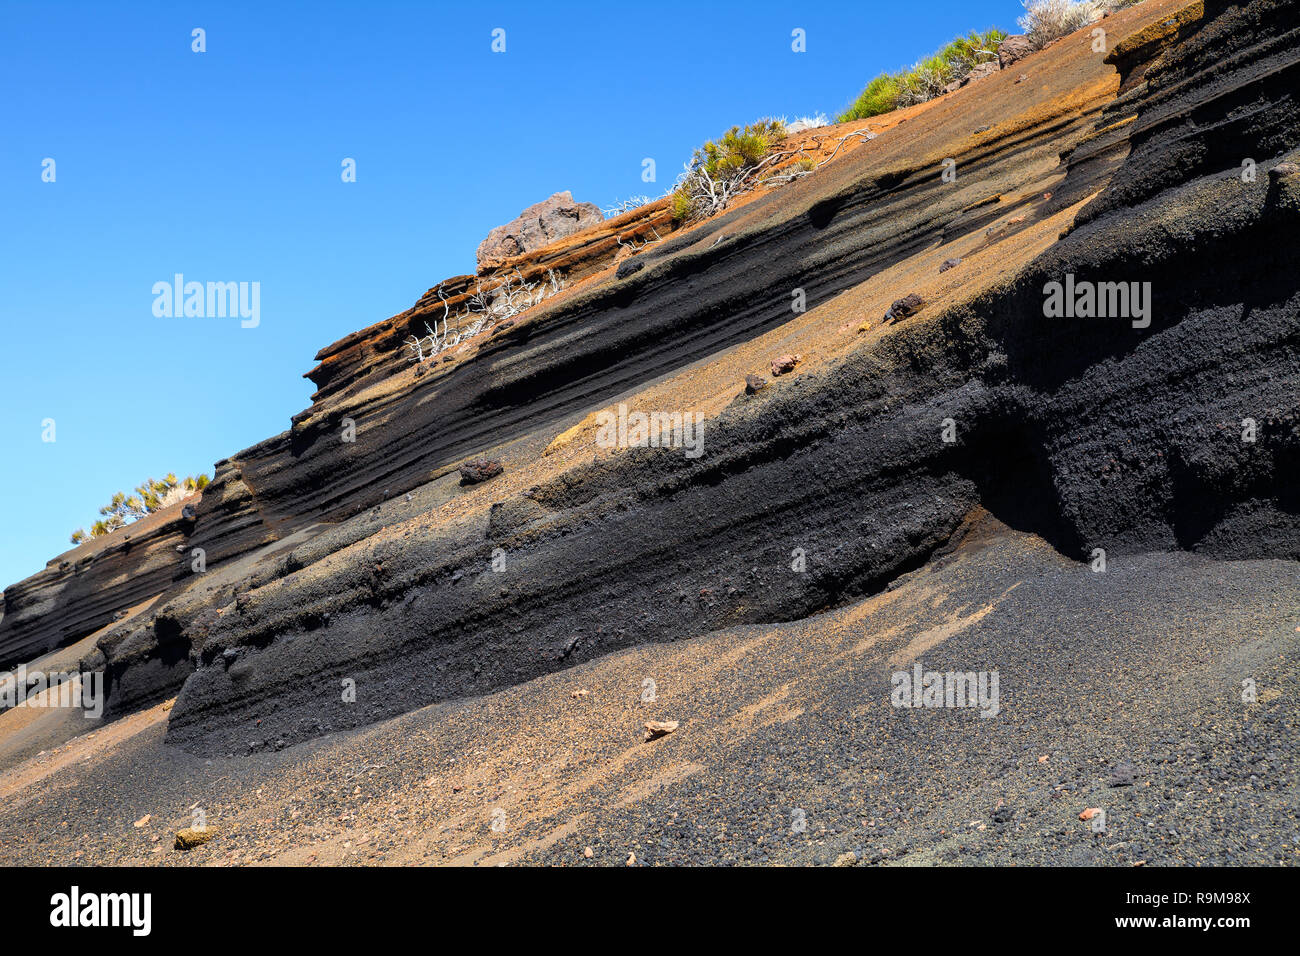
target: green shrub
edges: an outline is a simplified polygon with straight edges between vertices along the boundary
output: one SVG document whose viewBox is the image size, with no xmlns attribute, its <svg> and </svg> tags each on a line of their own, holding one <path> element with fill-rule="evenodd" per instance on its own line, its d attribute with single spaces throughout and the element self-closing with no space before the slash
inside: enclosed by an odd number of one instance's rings
<svg viewBox="0 0 1300 956">
<path fill-rule="evenodd" d="M 758 121 L 743 128 L 735 125 L 717 141 L 710 140 L 695 152 L 691 164 L 693 168 L 704 168 L 713 179 L 731 175 L 757 165 L 768 153 L 773 145 L 786 137 L 784 125 L 781 120 L 771 119 Z"/>
<path fill-rule="evenodd" d="M 882 74 L 871 81 L 849 108 L 837 117 L 837 122 L 846 122 L 883 114 L 900 107 L 927 101 L 941 94 L 947 85 L 968 75 L 975 66 L 995 59 L 997 47 L 1007 35 L 1003 30 L 992 28 L 983 32 L 973 31 L 965 37 L 956 38 L 937 53 L 920 61 L 908 70 Z"/>
<path fill-rule="evenodd" d="M 744 127 L 734 126 L 717 140 L 711 140 L 695 151 L 686 171 L 673 193 L 671 205 L 674 222 L 684 222 L 711 215 L 726 207 L 732 198 L 752 187 L 749 175 L 768 155 L 774 145 L 786 137 L 784 121 L 777 119 L 763 119 Z"/>
<path fill-rule="evenodd" d="M 694 204 L 685 186 L 676 188 L 672 195 L 671 208 L 673 221 L 679 223 L 689 219 L 693 210 Z"/>
<path fill-rule="evenodd" d="M 882 74 L 872 80 L 848 109 L 837 117 L 837 122 L 845 122 L 866 118 L 890 112 L 897 107 L 898 89 L 898 79 L 896 75 Z"/>
<path fill-rule="evenodd" d="M 119 491 L 113 495 L 108 505 L 98 509 L 102 518 L 92 524 L 89 532 L 79 528 L 71 536 L 71 543 L 76 544 L 108 534 L 135 520 L 174 504 L 205 488 L 209 482 L 208 475 L 191 476 L 178 480 L 174 473 L 170 473 L 160 480 L 149 478 L 141 485 L 137 486 L 132 496 Z"/>
<path fill-rule="evenodd" d="M 974 31 L 964 37 L 960 37 L 951 42 L 938 55 L 952 65 L 959 76 L 967 75 L 978 64 L 995 60 L 998 46 L 1007 36 L 1006 32 L 994 27 L 984 32 Z"/>
</svg>

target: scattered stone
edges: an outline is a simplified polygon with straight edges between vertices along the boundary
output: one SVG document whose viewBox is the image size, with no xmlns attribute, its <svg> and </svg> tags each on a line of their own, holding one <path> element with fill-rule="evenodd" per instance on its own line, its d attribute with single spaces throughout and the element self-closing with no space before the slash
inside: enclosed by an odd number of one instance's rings
<svg viewBox="0 0 1300 956">
<path fill-rule="evenodd" d="M 1048 755 L 1041 755 L 1038 759 L 1038 763 L 1042 764 L 1048 762 L 1049 758 Z"/>
<path fill-rule="evenodd" d="M 142 828 L 147 826 L 151 818 L 151 814 L 146 814 L 141 818 L 133 823 L 135 828 Z"/>
<path fill-rule="evenodd" d="M 872 328 L 872 323 L 868 321 L 861 324 L 857 329 L 857 333 L 861 334 L 868 331 Z"/>
<path fill-rule="evenodd" d="M 477 263 L 480 272 L 497 268 L 511 259 L 603 222 L 604 218 L 599 208 L 591 203 L 576 203 L 570 191 L 562 191 L 525 209 L 514 221 L 492 229 L 477 249 Z"/>
<path fill-rule="evenodd" d="M 1270 178 L 1275 181 L 1280 179 L 1293 177 L 1300 173 L 1300 165 L 1293 162 L 1284 162 L 1277 165 L 1270 170 Z"/>
<path fill-rule="evenodd" d="M 679 725 L 679 721 L 651 721 L 644 724 L 647 735 L 646 740 L 651 741 L 672 733 L 678 729 Z"/>
<path fill-rule="evenodd" d="M 1079 819 L 1082 821 L 1086 821 L 1090 820 L 1099 813 L 1101 812 L 1100 808 L 1087 808 L 1079 814 Z"/>
<path fill-rule="evenodd" d="M 588 859 L 593 858 L 594 854 L 593 847 L 588 846 L 583 849 L 583 856 Z"/>
<path fill-rule="evenodd" d="M 777 376 L 788 373 L 794 369 L 802 360 L 802 356 L 798 354 L 786 354 L 774 359 L 771 363 L 771 371 L 773 376 Z"/>
<path fill-rule="evenodd" d="M 975 129 L 973 133 L 978 134 L 983 133 L 989 131 L 992 127 L 989 125 L 984 125 Z"/>
<path fill-rule="evenodd" d="M 579 698 L 583 697 L 588 696 L 589 692 L 587 689 L 580 689 L 572 692 L 571 697 L 575 698 Z"/>
<path fill-rule="evenodd" d="M 175 839 L 174 849 L 184 851 L 190 850 L 211 840 L 216 834 L 216 828 L 211 826 L 200 828 L 187 828 L 177 831 Z"/>
<path fill-rule="evenodd" d="M 752 374 L 746 375 L 745 393 L 751 395 L 767 387 L 767 381 L 758 375 Z"/>
<path fill-rule="evenodd" d="M 489 459 L 480 459 L 463 463 L 459 467 L 462 485 L 476 484 L 493 478 L 503 472 L 503 465 L 499 460 Z"/>
<path fill-rule="evenodd" d="M 858 858 L 855 852 L 849 851 L 838 856 L 832 865 L 834 867 L 843 867 L 854 866 L 858 863 Z"/>
<path fill-rule="evenodd" d="M 627 866 L 632 866 L 636 865 L 637 861 L 636 856 L 634 852 L 630 852 L 628 859 L 626 863 Z"/>
<path fill-rule="evenodd" d="M 617 266 L 615 276 L 619 280 L 626 278 L 644 268 L 646 262 L 641 258 L 627 258 Z"/>
<path fill-rule="evenodd" d="M 912 293 L 903 298 L 894 301 L 884 317 L 885 322 L 892 323 L 915 314 L 925 305 L 924 301 L 918 294 Z"/>
<path fill-rule="evenodd" d="M 1029 76 L 1024 73 L 1020 74 L 1015 82 L 1018 84 L 1028 80 Z"/>
<path fill-rule="evenodd" d="M 963 85 L 976 81 L 1000 71 L 1001 67 L 997 61 L 989 61 L 984 63 L 979 64 L 972 68 L 962 82 Z"/>
<path fill-rule="evenodd" d="M 958 257 L 954 257 L 946 260 L 942 263 L 938 271 L 942 273 L 961 264 L 962 260 Z"/>
</svg>

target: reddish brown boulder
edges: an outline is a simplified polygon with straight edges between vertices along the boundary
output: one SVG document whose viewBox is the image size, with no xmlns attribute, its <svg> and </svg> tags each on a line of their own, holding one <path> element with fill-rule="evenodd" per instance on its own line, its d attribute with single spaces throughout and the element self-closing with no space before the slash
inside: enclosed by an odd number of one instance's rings
<svg viewBox="0 0 1300 956">
<path fill-rule="evenodd" d="M 603 222 L 604 217 L 599 208 L 592 203 L 576 203 L 570 191 L 563 191 L 527 208 L 514 221 L 493 229 L 478 247 L 477 254 L 478 270 L 482 272 L 500 267 L 506 261 Z"/>
<path fill-rule="evenodd" d="M 802 356 L 797 354 L 785 354 L 773 360 L 771 364 L 771 371 L 774 376 L 785 374 L 791 372 L 802 360 Z"/>
</svg>

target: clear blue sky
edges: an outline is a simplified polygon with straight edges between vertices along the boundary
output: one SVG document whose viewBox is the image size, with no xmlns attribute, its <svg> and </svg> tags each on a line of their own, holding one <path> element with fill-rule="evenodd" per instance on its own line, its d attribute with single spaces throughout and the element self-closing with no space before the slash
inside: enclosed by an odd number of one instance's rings
<svg viewBox="0 0 1300 956">
<path fill-rule="evenodd" d="M 426 3 L 35 3 L 7 0 L 0 7 L 0 313 L 2 321 L 0 588 L 31 574 L 67 548 L 70 531 L 93 520 L 112 492 L 165 473 L 210 473 L 213 462 L 285 429 L 312 393 L 305 373 L 320 346 L 405 309 L 441 278 L 473 271 L 475 246 L 489 229 L 559 189 L 603 206 L 632 195 L 666 190 L 695 146 L 738 122 L 842 109 L 876 72 L 906 65 L 971 28 L 1014 28 L 1019 0 L 807 3 L 774 2 Z M 152 286 L 180 272 L 197 281 L 258 281 L 261 325 L 245 330 L 236 319 L 154 317 Z M 642 158 L 656 158 L 658 183 L 641 183 Z M 357 160 L 357 183 L 340 181 L 344 157 Z M 491 52 L 492 29 L 506 29 L 506 53 Z M 791 52 L 793 29 L 806 30 L 807 53 Z M 190 50 L 195 27 L 206 30 L 206 53 Z M 55 419 L 55 442 L 42 442 L 42 420 Z M 55 182 L 42 182 L 42 162 L 55 159 Z"/>
</svg>

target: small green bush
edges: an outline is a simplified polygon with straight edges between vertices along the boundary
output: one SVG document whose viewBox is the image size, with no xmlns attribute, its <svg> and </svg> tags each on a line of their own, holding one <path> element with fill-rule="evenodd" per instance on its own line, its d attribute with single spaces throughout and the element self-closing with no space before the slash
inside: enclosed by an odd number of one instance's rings
<svg viewBox="0 0 1300 956">
<path fill-rule="evenodd" d="M 848 110 L 837 117 L 837 122 L 846 122 L 859 119 L 863 119 L 889 112 L 897 108 L 898 92 L 898 79 L 896 75 L 882 74 L 871 81 Z"/>
<path fill-rule="evenodd" d="M 1003 30 L 992 28 L 983 32 L 973 31 L 965 37 L 956 38 L 937 53 L 918 62 L 911 69 L 879 75 L 871 81 L 849 108 L 837 117 L 837 122 L 847 122 L 887 113 L 900 107 L 927 101 L 941 94 L 947 85 L 968 75 L 976 65 L 995 60 L 997 47 L 1007 35 Z"/>
<path fill-rule="evenodd" d="M 689 219 L 693 211 L 694 204 L 686 188 L 682 186 L 677 188 L 672 194 L 671 209 L 673 221 L 679 223 Z"/>
<path fill-rule="evenodd" d="M 72 533 L 70 540 L 74 545 L 108 534 L 135 520 L 174 504 L 195 493 L 203 490 L 210 482 L 206 474 L 178 479 L 174 473 L 170 473 L 160 480 L 149 478 L 141 485 L 137 486 L 132 496 L 119 491 L 113 495 L 108 505 L 98 510 L 102 518 L 92 524 L 89 532 L 81 528 Z"/>
<path fill-rule="evenodd" d="M 952 65 L 958 74 L 963 76 L 969 73 L 977 65 L 995 60 L 998 46 L 1008 35 L 998 28 L 992 28 L 983 32 L 973 31 L 966 36 L 955 39 L 940 52 L 939 56 Z"/>
<path fill-rule="evenodd" d="M 696 150 L 692 160 L 692 168 L 703 167 L 713 179 L 743 171 L 758 164 L 768 153 L 773 145 L 783 139 L 786 134 L 783 122 L 776 119 L 758 121 L 743 128 L 735 125 L 717 141 L 708 141 L 700 149 Z"/>
<path fill-rule="evenodd" d="M 787 129 L 781 119 L 763 119 L 744 127 L 734 126 L 717 140 L 711 140 L 695 151 L 687 171 L 672 194 L 671 207 L 674 221 L 682 223 L 720 211 L 736 195 L 751 187 L 746 175 L 758 166 L 769 154 L 773 146 L 785 138 Z"/>
</svg>

